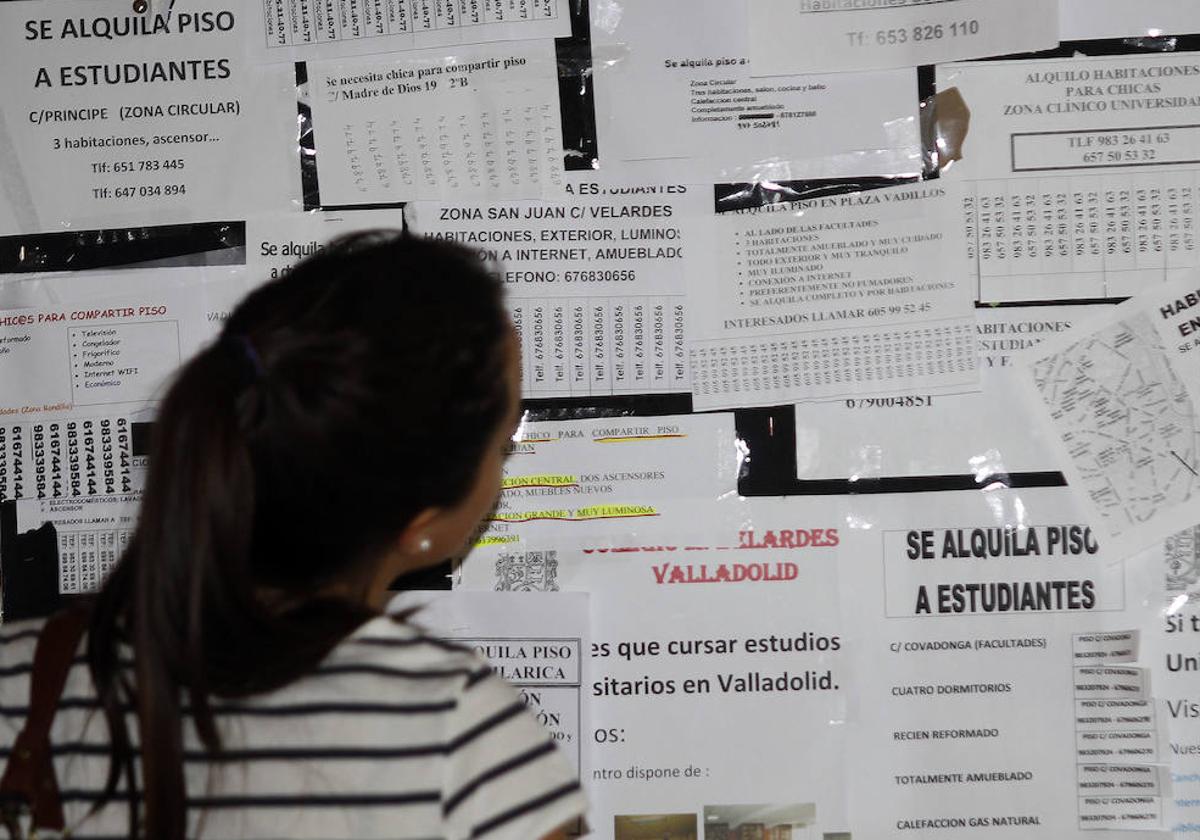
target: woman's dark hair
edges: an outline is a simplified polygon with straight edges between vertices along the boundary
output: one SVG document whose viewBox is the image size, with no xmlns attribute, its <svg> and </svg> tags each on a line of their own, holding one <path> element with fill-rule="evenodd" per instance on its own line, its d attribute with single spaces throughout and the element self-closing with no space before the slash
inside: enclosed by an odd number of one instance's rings
<svg viewBox="0 0 1200 840">
<path fill-rule="evenodd" d="M 213 753 L 221 748 L 209 698 L 247 696 L 280 688 L 311 670 L 342 638 L 374 614 L 367 606 L 329 595 L 331 586 L 371 567 L 418 511 L 431 506 L 452 506 L 466 496 L 511 399 L 505 373 L 508 320 L 498 282 L 484 271 L 476 253 L 383 230 L 345 237 L 249 295 L 230 316 L 219 339 L 183 366 L 163 400 L 154 429 L 140 518 L 131 543 L 93 603 L 86 656 L 110 732 L 110 766 L 103 800 L 113 800 L 122 777 L 128 787 L 131 837 L 182 840 L 187 826 L 181 709 L 187 706 L 202 745 Z M 132 706 L 137 715 L 139 748 L 134 751 L 123 710 Z M 119 652 L 128 644 L 134 653 L 132 680 Z M 135 790 L 139 758 L 142 790 Z"/>
</svg>

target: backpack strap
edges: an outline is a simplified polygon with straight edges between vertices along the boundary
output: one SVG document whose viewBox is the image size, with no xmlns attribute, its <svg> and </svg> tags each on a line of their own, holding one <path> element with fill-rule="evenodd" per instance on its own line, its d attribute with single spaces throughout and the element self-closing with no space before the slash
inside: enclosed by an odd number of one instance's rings
<svg viewBox="0 0 1200 840">
<path fill-rule="evenodd" d="M 60 792 L 52 759 L 50 732 L 72 662 L 87 625 L 87 615 L 83 609 L 73 608 L 58 613 L 46 621 L 36 643 L 30 679 L 29 711 L 23 728 L 16 739 L 0 780 L 0 798 L 23 800 L 29 810 L 32 827 L 61 831 L 65 826 Z"/>
</svg>

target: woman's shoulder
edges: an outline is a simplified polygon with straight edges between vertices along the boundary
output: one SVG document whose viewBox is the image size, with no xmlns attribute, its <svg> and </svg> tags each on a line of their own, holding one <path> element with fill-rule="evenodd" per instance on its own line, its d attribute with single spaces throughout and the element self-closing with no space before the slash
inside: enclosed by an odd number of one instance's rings
<svg viewBox="0 0 1200 840">
<path fill-rule="evenodd" d="M 321 672 L 374 673 L 383 678 L 392 677 L 403 680 L 444 680 L 461 684 L 469 684 L 482 678 L 490 672 L 490 667 L 484 659 L 467 647 L 433 635 L 402 617 L 383 615 L 367 621 L 342 641 L 331 653 L 322 666 Z"/>
</svg>

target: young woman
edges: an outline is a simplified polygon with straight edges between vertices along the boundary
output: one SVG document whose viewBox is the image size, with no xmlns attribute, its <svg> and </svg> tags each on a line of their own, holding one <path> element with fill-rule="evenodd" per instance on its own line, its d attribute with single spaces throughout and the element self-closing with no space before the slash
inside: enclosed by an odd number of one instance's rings
<svg viewBox="0 0 1200 840">
<path fill-rule="evenodd" d="M 220 838 L 537 838 L 555 831 L 584 810 L 578 779 L 512 690 L 471 653 L 425 636 L 406 621 L 382 614 L 391 580 L 461 550 L 496 499 L 507 445 L 519 418 L 519 354 L 499 288 L 470 252 L 385 231 L 343 239 L 250 295 L 231 315 L 220 338 L 183 367 L 161 404 L 139 522 L 131 544 L 92 605 L 83 656 L 71 670 L 51 736 L 66 820 L 75 837 Z M 0 745 L 6 754 L 29 709 L 28 678 L 38 626 L 7 625 L 0 638 Z"/>
</svg>

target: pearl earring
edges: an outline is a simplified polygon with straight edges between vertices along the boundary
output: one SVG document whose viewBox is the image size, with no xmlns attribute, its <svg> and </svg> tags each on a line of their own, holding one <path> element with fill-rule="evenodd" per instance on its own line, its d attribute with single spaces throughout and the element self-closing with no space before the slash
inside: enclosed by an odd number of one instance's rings
<svg viewBox="0 0 1200 840">
<path fill-rule="evenodd" d="M 432 541 L 427 537 L 420 539 L 418 546 L 418 551 L 421 553 L 428 553 L 432 547 Z"/>
</svg>

